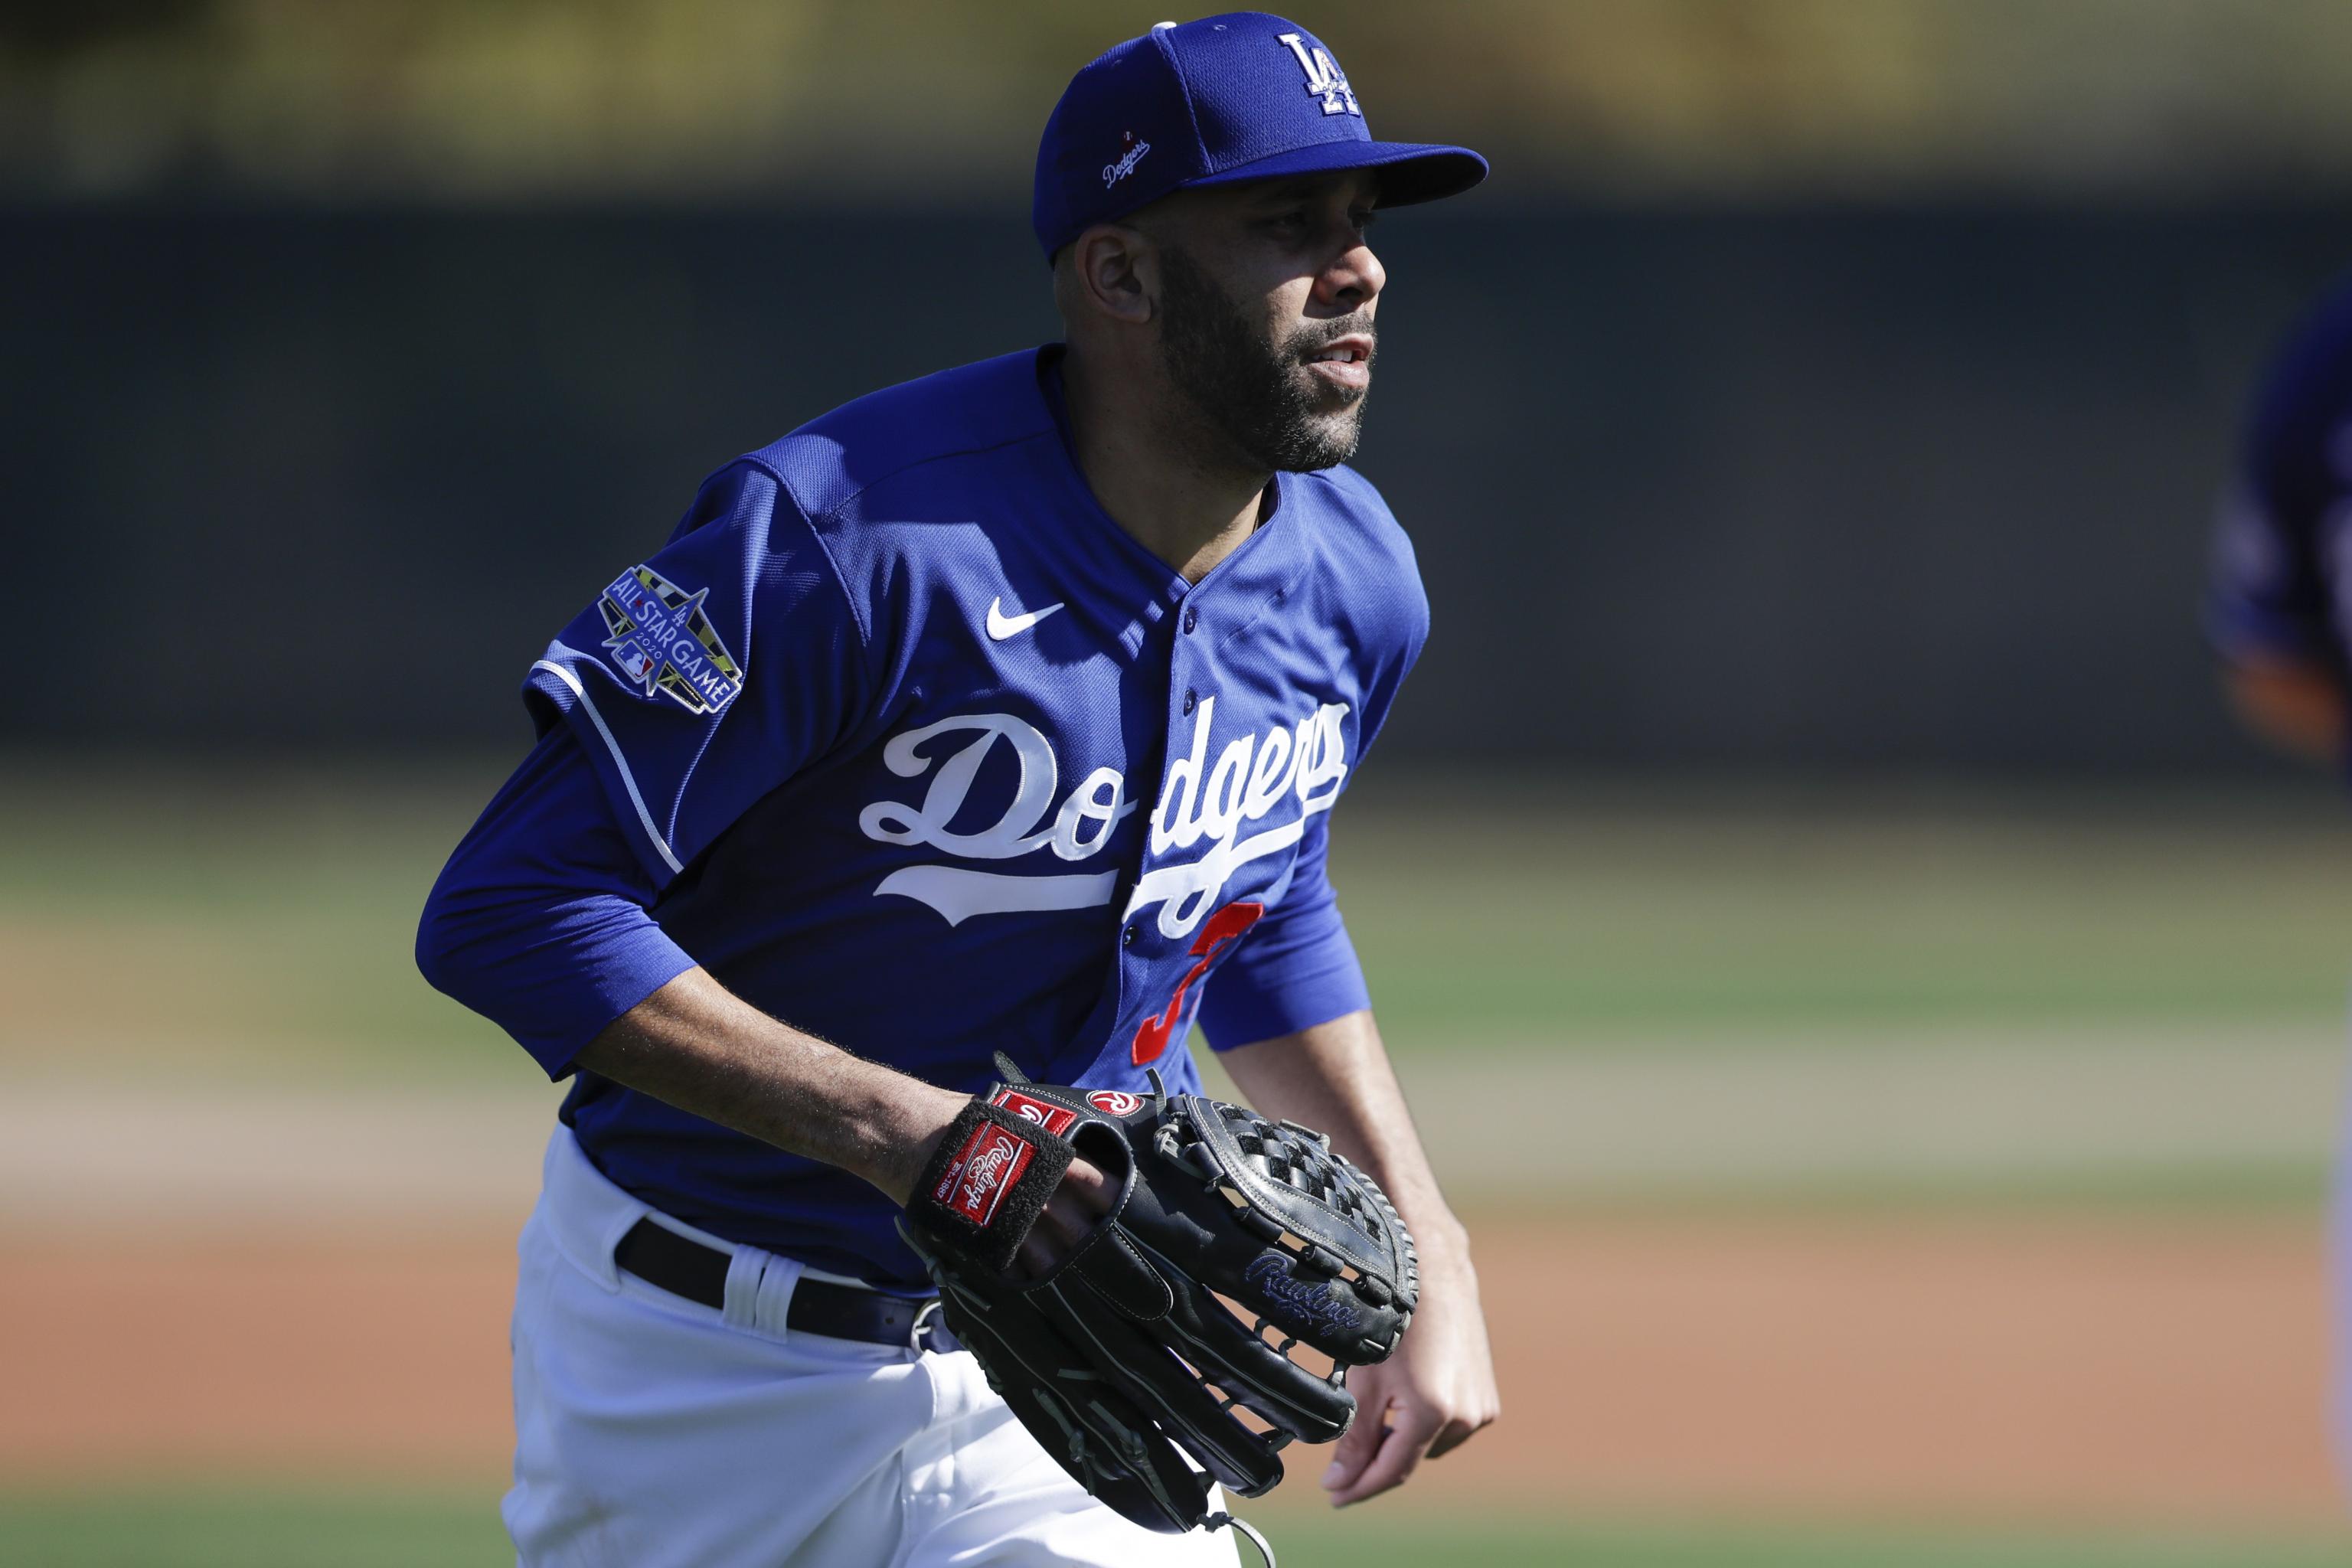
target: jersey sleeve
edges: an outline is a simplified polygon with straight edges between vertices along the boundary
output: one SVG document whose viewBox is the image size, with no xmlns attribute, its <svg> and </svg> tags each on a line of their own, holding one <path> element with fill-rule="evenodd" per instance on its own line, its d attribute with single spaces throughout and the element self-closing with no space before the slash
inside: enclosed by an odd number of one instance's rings
<svg viewBox="0 0 2352 1568">
<path fill-rule="evenodd" d="M 1366 690 L 1357 757 L 1350 769 L 1360 768 L 1384 728 L 1395 701 L 1423 651 L 1429 631 L 1429 610 L 1425 595 L 1422 594 L 1415 579 L 1412 595 L 1399 617 L 1405 632 L 1389 658 L 1375 670 Z"/>
<path fill-rule="evenodd" d="M 1311 818 L 1299 847 L 1287 894 L 1250 931 L 1209 979 L 1197 1020 L 1212 1048 L 1221 1051 L 1297 1032 L 1370 1006 L 1370 992 L 1328 876 L 1328 813 Z"/>
<path fill-rule="evenodd" d="M 620 571 L 531 667 L 524 692 L 541 730 L 567 723 L 593 765 L 614 816 L 657 888 L 668 885 L 754 803 L 854 730 L 873 693 L 866 637 L 870 622 L 852 602 L 820 538 L 772 471 L 746 459 L 709 479 L 668 543 L 655 556 Z"/>
<path fill-rule="evenodd" d="M 2347 608 L 2336 602 L 2338 581 L 2352 589 L 2352 553 L 2347 553 L 2347 525 L 2352 519 L 2352 292 L 2338 291 L 2305 321 L 2269 366 L 2246 423 L 2236 470 L 2217 512 L 2206 605 L 2208 634 L 2226 658 L 2263 658 L 2339 667 L 2346 637 Z"/>
<path fill-rule="evenodd" d="M 1196 1021 L 1213 1049 L 1220 1051 L 1294 1033 L 1370 1006 L 1370 990 L 1328 874 L 1330 811 L 1308 820 L 1284 897 L 1247 933 L 1208 980 Z M 1360 581 L 1379 585 L 1353 646 L 1370 650 L 1350 775 L 1360 766 L 1384 728 L 1395 700 L 1426 644 L 1431 611 L 1407 541 L 1371 487 L 1351 473 L 1348 479 L 1387 521 L 1388 554 L 1361 571 Z"/>
<path fill-rule="evenodd" d="M 507 1029 L 552 1079 L 568 1074 L 579 1051 L 612 1022 L 693 964 L 648 913 L 656 887 L 607 809 L 595 772 L 570 730 L 558 726 L 543 736 L 456 848 L 427 900 L 417 934 L 416 963 L 430 984 Z"/>
</svg>

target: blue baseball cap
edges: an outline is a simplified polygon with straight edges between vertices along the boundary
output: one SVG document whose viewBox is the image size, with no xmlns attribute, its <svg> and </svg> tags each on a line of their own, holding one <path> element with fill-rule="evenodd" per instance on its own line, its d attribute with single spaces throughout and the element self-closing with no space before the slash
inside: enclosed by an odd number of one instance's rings
<svg viewBox="0 0 2352 1568">
<path fill-rule="evenodd" d="M 1116 219 L 1176 190 L 1321 172 L 1366 168 L 1381 170 L 1380 204 L 1390 207 L 1456 195 L 1479 184 L 1489 171 L 1486 159 L 1464 147 L 1374 141 L 1344 71 L 1320 40 L 1296 24 L 1265 13 L 1237 12 L 1180 24 L 1164 23 L 1108 50 L 1075 76 L 1047 121 L 1036 164 L 1032 225 L 1048 258 L 1090 226 Z"/>
</svg>

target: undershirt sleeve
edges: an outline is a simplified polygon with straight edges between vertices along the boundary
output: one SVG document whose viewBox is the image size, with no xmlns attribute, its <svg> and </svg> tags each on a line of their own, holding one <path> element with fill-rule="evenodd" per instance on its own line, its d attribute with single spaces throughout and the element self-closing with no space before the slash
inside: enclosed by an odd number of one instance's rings
<svg viewBox="0 0 2352 1568">
<path fill-rule="evenodd" d="M 640 858 L 614 822 L 596 771 L 570 727 L 558 725 L 545 733 L 458 845 L 427 900 L 416 941 L 418 967 L 433 986 L 505 1028 L 552 1079 L 567 1077 L 579 1052 L 606 1026 L 694 963 L 648 912 L 657 891 Z"/>
</svg>

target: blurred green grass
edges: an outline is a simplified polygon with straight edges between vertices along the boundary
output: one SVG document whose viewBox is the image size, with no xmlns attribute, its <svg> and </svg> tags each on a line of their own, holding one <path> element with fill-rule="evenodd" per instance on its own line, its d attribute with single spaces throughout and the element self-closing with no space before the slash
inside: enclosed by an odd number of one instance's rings
<svg viewBox="0 0 2352 1568">
<path fill-rule="evenodd" d="M 1387 1513 L 1378 1507 L 1329 1518 L 1280 1518 L 1266 1524 L 1285 1568 L 1420 1568 L 1434 1563 L 1473 1563 L 1496 1568 L 1587 1563 L 1598 1568 L 2315 1568 L 2345 1561 L 2342 1539 L 1990 1532 L 1979 1528 L 1800 1528 L 1784 1525 L 1549 1523 L 1526 1519 Z M 490 1499 L 436 1494 L 223 1491 L 0 1495 L 0 1560 L 54 1568 L 463 1568 L 513 1561 Z"/>
<path fill-rule="evenodd" d="M 1513 793 L 1412 781 L 1384 793 L 1367 786 L 1335 820 L 1334 874 L 1387 1031 L 1399 1053 L 1810 1038 L 1868 1043 L 1875 1031 L 1949 1025 L 2307 1024 L 2333 1029 L 2344 1010 L 2352 938 L 2352 815 L 2268 796 L 2195 801 L 2093 795 L 1930 803 Z M 0 984 L 0 1065 L 189 1064 L 208 1073 L 300 1061 L 320 1073 L 519 1070 L 502 1036 L 425 987 L 410 962 L 415 916 L 444 857 L 503 773 L 500 763 L 404 772 L 383 763 L 303 772 L 16 767 L 0 792 L 0 933 L 15 957 Z"/>
<path fill-rule="evenodd" d="M 1798 796 L 1738 805 L 1731 790 L 1719 798 L 1455 796 L 1424 784 L 1420 808 L 1394 794 L 1374 797 L 1374 809 L 1334 817 L 1333 875 L 1390 1034 L 1444 1043 L 1447 1034 L 1547 1038 L 1849 1037 L 1920 1026 L 2341 1020 L 2352 960 L 2352 827 L 2330 800 L 2285 811 L 2274 797 L 2207 800 L 2076 793 L 1914 801 Z"/>
</svg>

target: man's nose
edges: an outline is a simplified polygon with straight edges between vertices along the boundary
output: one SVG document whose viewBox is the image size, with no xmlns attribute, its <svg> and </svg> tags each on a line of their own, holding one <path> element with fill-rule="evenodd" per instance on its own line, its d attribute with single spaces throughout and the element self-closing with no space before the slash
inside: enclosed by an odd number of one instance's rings
<svg viewBox="0 0 2352 1568">
<path fill-rule="evenodd" d="M 1360 240 L 1333 260 L 1318 280 L 1318 295 L 1329 306 L 1347 310 L 1357 310 L 1370 302 L 1385 285 L 1385 269 L 1375 254 Z"/>
</svg>

